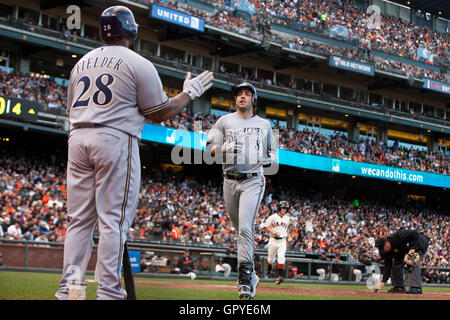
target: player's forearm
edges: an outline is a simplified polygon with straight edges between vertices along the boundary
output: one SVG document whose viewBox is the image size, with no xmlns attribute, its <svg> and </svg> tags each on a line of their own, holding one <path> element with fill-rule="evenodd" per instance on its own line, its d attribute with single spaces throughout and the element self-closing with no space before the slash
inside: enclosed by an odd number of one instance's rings
<svg viewBox="0 0 450 320">
<path fill-rule="evenodd" d="M 270 234 L 275 235 L 276 235 L 275 231 L 271 228 L 269 227 L 265 227 L 265 231 L 266 229 Z"/>
<path fill-rule="evenodd" d="M 182 92 L 175 97 L 170 99 L 169 105 L 163 109 L 153 113 L 147 116 L 148 119 L 155 122 L 161 122 L 171 118 L 180 113 L 191 101 L 191 99 L 187 93 Z"/>
</svg>

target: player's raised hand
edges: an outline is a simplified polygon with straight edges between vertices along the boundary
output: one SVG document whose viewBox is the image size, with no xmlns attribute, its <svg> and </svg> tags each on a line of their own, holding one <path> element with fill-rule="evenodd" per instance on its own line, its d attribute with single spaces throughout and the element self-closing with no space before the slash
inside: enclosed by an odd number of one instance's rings
<svg viewBox="0 0 450 320">
<path fill-rule="evenodd" d="M 183 85 L 183 92 L 187 93 L 190 96 L 191 100 L 198 98 L 205 92 L 212 87 L 213 83 L 214 75 L 213 77 L 213 72 L 209 71 L 205 71 L 191 80 L 191 73 L 189 72 L 187 73 L 186 78 Z"/>
</svg>

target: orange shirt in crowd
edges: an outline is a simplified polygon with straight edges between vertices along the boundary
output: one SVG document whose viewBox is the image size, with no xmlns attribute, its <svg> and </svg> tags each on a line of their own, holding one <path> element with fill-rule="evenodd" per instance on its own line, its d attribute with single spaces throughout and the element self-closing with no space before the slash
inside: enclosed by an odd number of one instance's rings
<svg viewBox="0 0 450 320">
<path fill-rule="evenodd" d="M 47 204 L 50 199 L 51 201 L 51 198 L 46 194 L 45 194 L 42 199 L 43 203 L 46 204 Z"/>
<path fill-rule="evenodd" d="M 180 231 L 178 227 L 173 227 L 171 234 L 171 236 L 172 238 L 177 240 L 179 239 Z"/>
</svg>

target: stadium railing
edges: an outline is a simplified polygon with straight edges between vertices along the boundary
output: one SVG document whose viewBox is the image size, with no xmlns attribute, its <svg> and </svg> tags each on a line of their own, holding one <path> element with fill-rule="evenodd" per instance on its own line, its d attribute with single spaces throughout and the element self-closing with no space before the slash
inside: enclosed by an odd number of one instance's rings
<svg viewBox="0 0 450 320">
<path fill-rule="evenodd" d="M 327 102 L 335 104 L 340 104 L 344 107 L 351 107 L 363 110 L 374 112 L 386 117 L 393 115 L 403 118 L 413 118 L 409 113 L 391 109 L 381 106 L 377 107 L 361 102 L 342 99 L 333 97 L 325 93 L 318 94 L 303 90 L 266 84 L 261 80 L 257 85 L 259 90 L 261 89 L 269 92 L 275 92 L 280 93 L 294 99 L 302 99 L 306 98 L 311 99 L 319 103 L 322 102 Z M 180 70 L 200 73 L 204 69 L 197 67 L 177 61 L 169 60 L 156 56 L 152 56 L 147 58 L 157 66 L 159 65 L 173 68 L 175 72 Z M 224 81 L 230 85 L 234 86 L 246 79 L 240 78 L 230 74 L 216 73 L 215 75 L 215 79 Z M 450 120 L 444 120 L 417 115 L 414 120 L 448 126 Z"/>
<path fill-rule="evenodd" d="M 19 29 L 42 35 L 54 38 L 68 42 L 68 43 L 73 42 L 94 48 L 99 46 L 100 42 L 90 39 L 86 37 L 82 37 L 78 35 L 73 35 L 71 34 L 66 37 L 63 31 L 54 30 L 47 28 L 13 19 L 12 17 L 8 18 L 0 17 L 0 24 Z"/>
<path fill-rule="evenodd" d="M 258 85 L 259 87 L 269 91 L 281 93 L 293 99 L 307 98 L 327 102 L 344 104 L 361 109 L 378 113 L 385 116 L 394 115 L 404 118 L 413 118 L 410 114 L 406 112 L 397 111 L 389 108 L 375 107 L 361 102 L 357 102 L 333 97 L 325 93 L 317 94 L 303 90 L 299 90 L 291 88 L 273 85 L 268 85 L 261 81 Z M 67 39 L 62 32 L 45 28 L 8 18 L 0 17 L 0 25 L 5 25 L 40 34 L 45 35 L 65 41 L 69 43 L 72 42 L 79 43 L 94 48 L 100 46 L 100 42 L 83 37 L 70 35 Z M 203 69 L 176 61 L 172 61 L 156 56 L 147 57 L 147 58 L 156 64 L 176 68 L 178 72 L 181 68 L 185 71 L 201 72 Z M 448 125 L 449 120 L 444 120 L 418 115 L 414 119 L 441 125 Z M 216 78 L 230 83 L 235 84 L 245 79 L 230 75 L 217 73 Z M 382 69 L 396 74 L 398 70 L 388 67 Z M 309 47 L 304 49 L 314 51 Z"/>
</svg>

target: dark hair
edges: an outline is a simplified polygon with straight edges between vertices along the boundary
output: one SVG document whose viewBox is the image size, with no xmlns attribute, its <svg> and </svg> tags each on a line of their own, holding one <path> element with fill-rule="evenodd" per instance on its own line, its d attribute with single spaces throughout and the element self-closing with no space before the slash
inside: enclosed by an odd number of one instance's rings
<svg viewBox="0 0 450 320">
<path fill-rule="evenodd" d="M 386 239 L 384 238 L 380 238 L 376 240 L 375 243 L 375 247 L 379 248 L 383 248 L 386 241 Z"/>
</svg>

